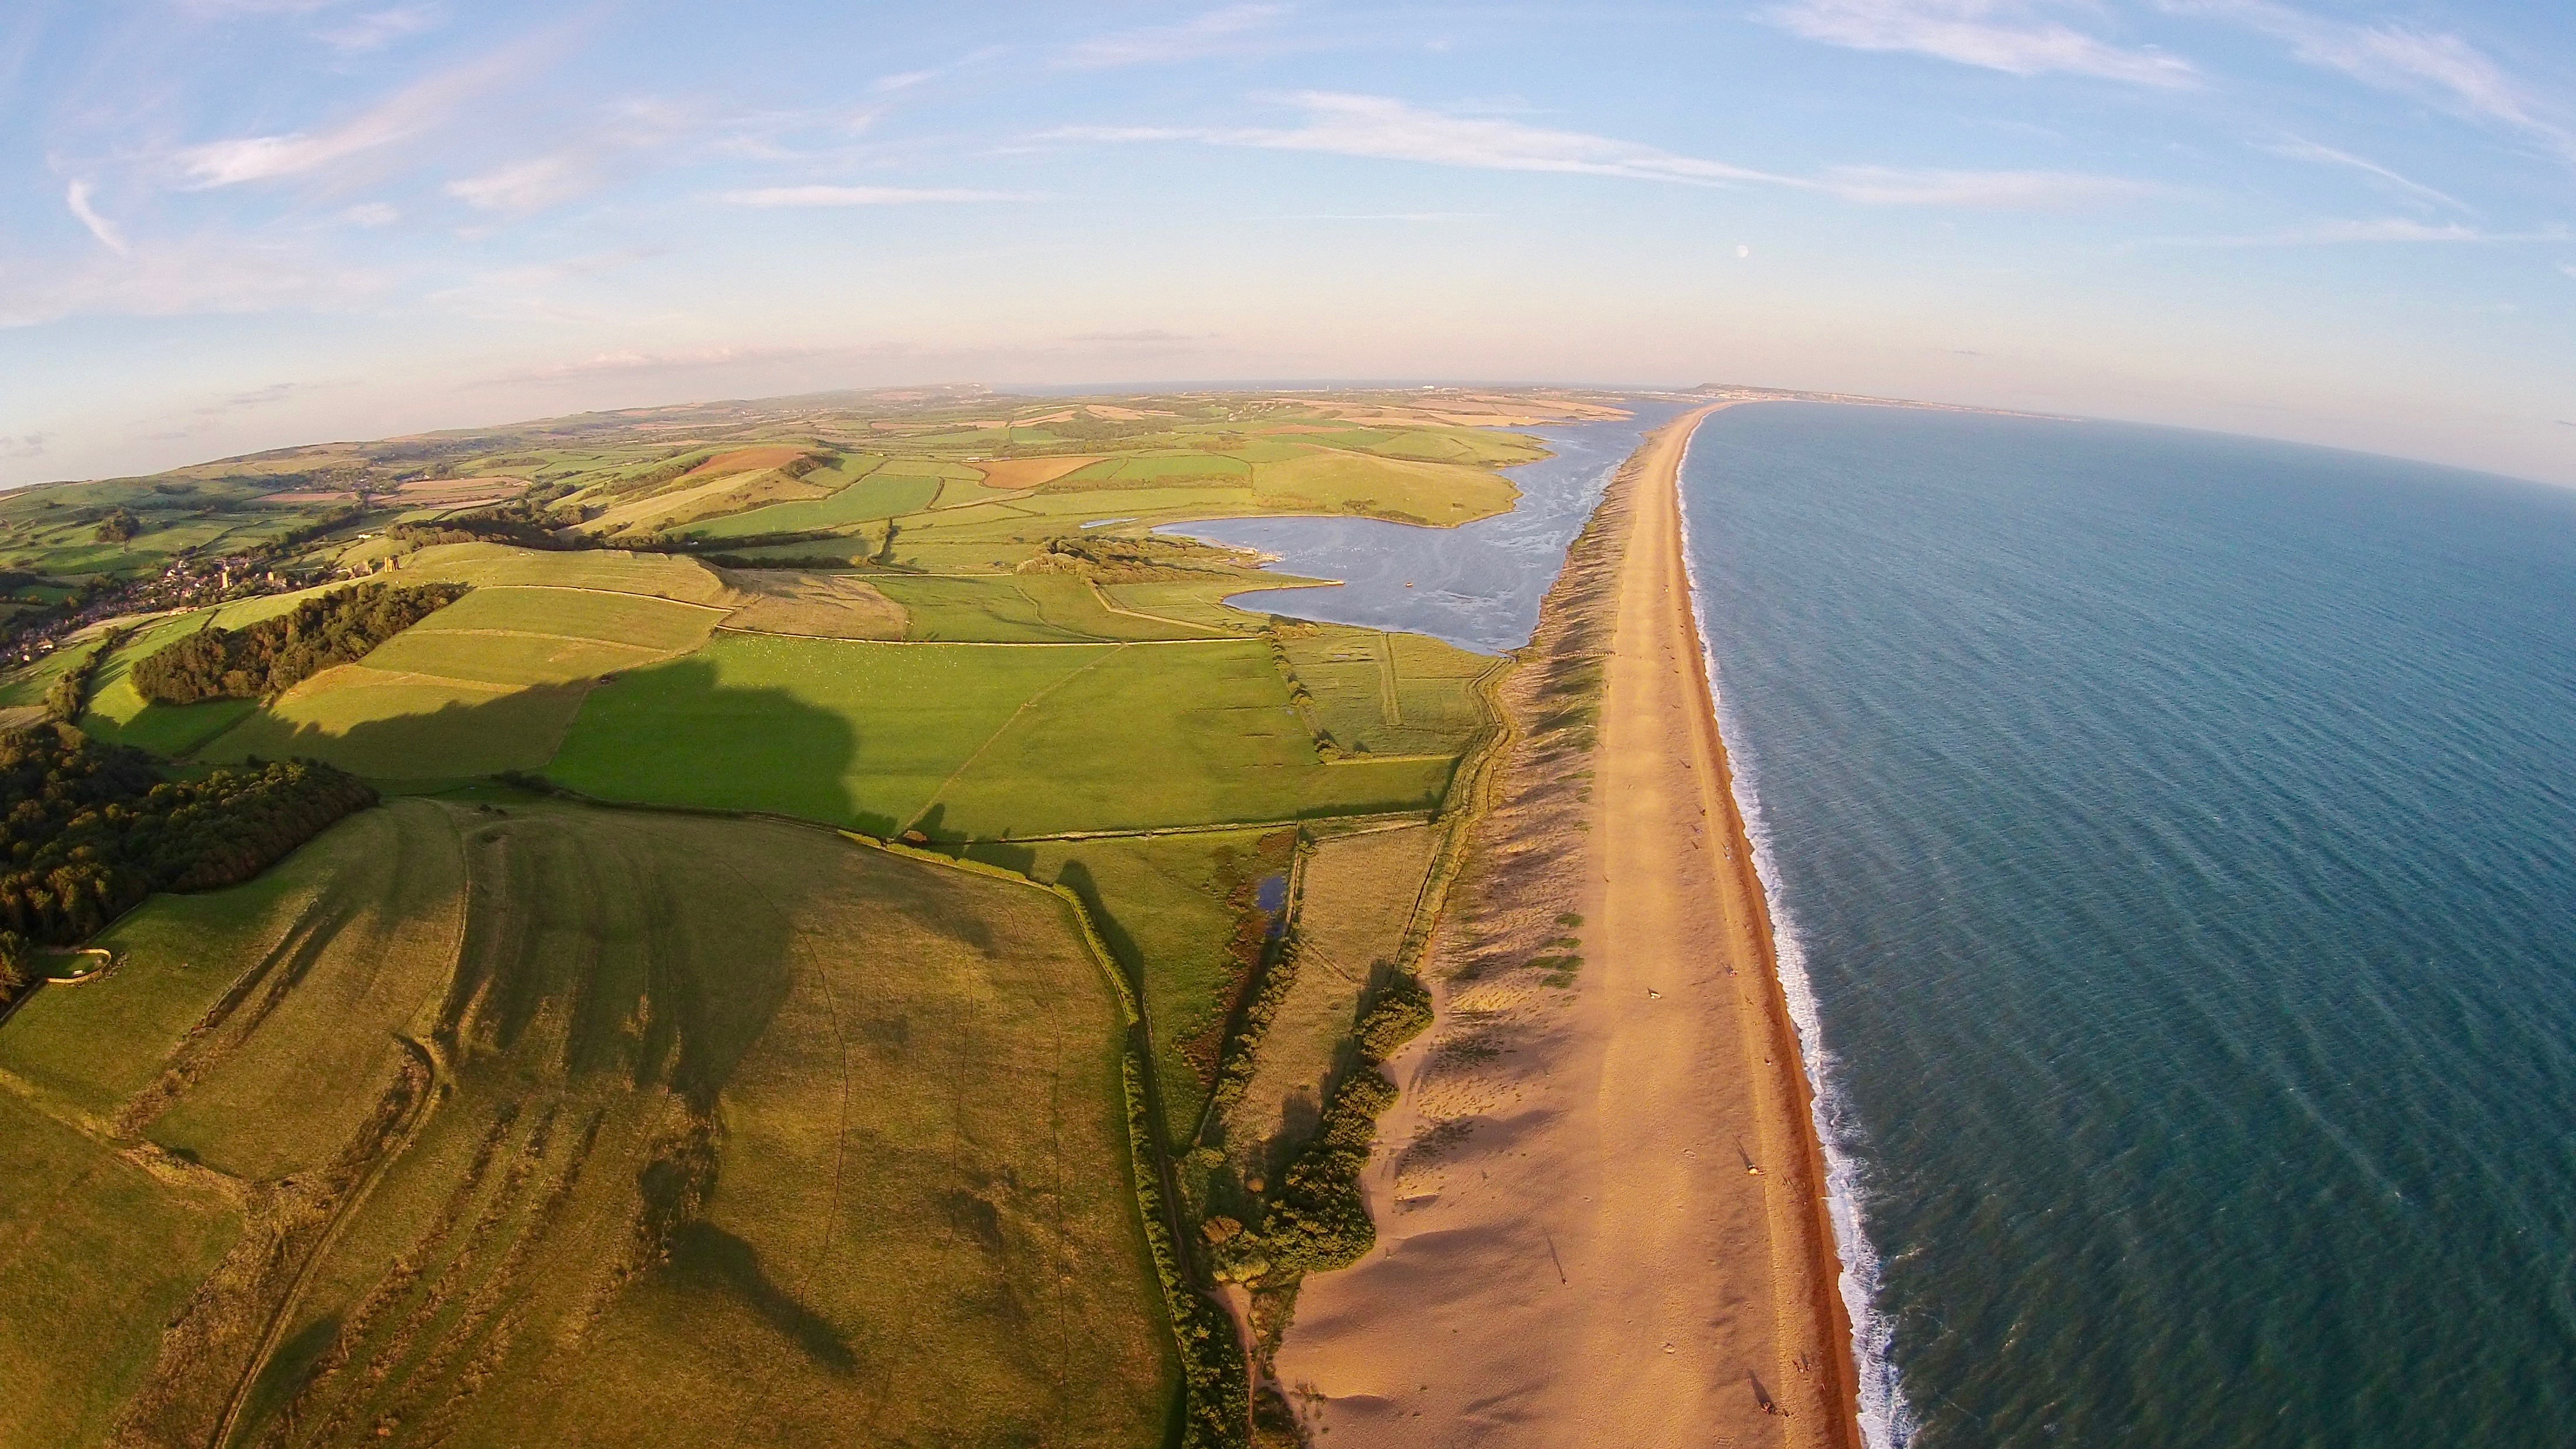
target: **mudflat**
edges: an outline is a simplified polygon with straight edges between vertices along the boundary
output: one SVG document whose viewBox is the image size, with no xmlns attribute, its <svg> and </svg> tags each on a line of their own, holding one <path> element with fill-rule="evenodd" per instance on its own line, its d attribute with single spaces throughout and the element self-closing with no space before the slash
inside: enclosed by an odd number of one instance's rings
<svg viewBox="0 0 2576 1449">
<path fill-rule="evenodd" d="M 1431 968 L 1438 1022 L 1391 1065 L 1405 1091 L 1385 1120 L 1367 1184 L 1380 1245 L 1354 1268 L 1306 1281 L 1275 1364 L 1302 1418 L 1343 1445 L 1849 1446 L 1859 1443 L 1848 1334 L 1799 1049 L 1774 968 L 1772 933 L 1709 695 L 1684 561 L 1677 472 L 1691 433 L 1712 407 L 1686 414 L 1652 436 L 1617 477 L 1548 599 L 1536 639 L 1499 699 L 1511 726 Z"/>
</svg>

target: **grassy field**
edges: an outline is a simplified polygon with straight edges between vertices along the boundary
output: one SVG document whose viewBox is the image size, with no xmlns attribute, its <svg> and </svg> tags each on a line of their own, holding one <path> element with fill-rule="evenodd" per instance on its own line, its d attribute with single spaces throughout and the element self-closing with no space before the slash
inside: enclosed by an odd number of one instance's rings
<svg viewBox="0 0 2576 1449">
<path fill-rule="evenodd" d="M 149 903 L 110 933 L 125 961 L 108 978 L 43 992 L 0 1031 L 0 1161 L 59 1190 L 0 1203 L 0 1277 L 14 1310 L 0 1317 L 0 1441 L 27 1447 L 105 1443 L 603 1445 L 734 1442 L 755 1421 L 765 1442 L 1135 1445 L 1155 1440 L 1175 1381 L 1127 1173 L 1115 999 L 1060 901 L 1044 893 L 887 856 L 793 827 L 531 804 L 411 801 L 359 815 L 250 887 Z M 130 1140 L 196 1160 L 154 1176 L 128 1165 Z"/>
<path fill-rule="evenodd" d="M 970 855 L 1073 889 L 1086 901 L 1108 946 L 1142 988 L 1158 1089 L 1173 1135 L 1186 1141 L 1206 1105 L 1226 1019 L 1236 1006 L 1282 908 L 1295 832 L 1287 830 L 1244 830 L 1038 842 L 1030 845 L 979 844 Z"/>
<path fill-rule="evenodd" d="M 1259 1043 L 1246 1089 L 1210 1138 L 1221 1145 L 1238 1182 L 1271 1181 L 1312 1132 L 1335 1074 L 1348 1066 L 1347 1052 L 1363 995 L 1394 963 L 1440 837 L 1434 826 L 1414 827 L 1326 837 L 1315 842 L 1301 869 L 1294 918 L 1294 944 L 1283 968 L 1293 976 Z"/>
<path fill-rule="evenodd" d="M 914 824 L 940 838 L 1135 829 L 1428 808 L 1439 801 L 1453 761 L 1441 757 L 1324 763 L 1260 640 L 1124 645 L 895 645 L 724 634 L 691 658 L 626 674 L 591 693 L 548 774 L 601 798 L 774 811 L 882 831 Z"/>
<path fill-rule="evenodd" d="M 487 584 L 372 651 L 363 661 L 325 671 L 251 711 L 234 705 L 148 706 L 118 723 L 119 737 L 156 746 L 196 736 L 194 756 L 212 763 L 311 756 L 381 780 L 444 780 L 542 768 L 555 755 L 588 689 L 599 679 L 680 656 L 700 646 L 730 610 L 729 603 L 686 603 L 650 594 L 603 591 L 589 586 Z M 704 577 L 712 600 L 729 597 L 720 579 L 694 562 L 654 559 L 653 564 L 681 563 L 688 572 L 601 565 L 588 555 L 546 555 L 565 564 L 553 576 L 695 586 Z M 508 578 L 532 576 L 514 560 L 485 558 L 452 570 Z M 239 720 L 206 740 L 202 732 L 230 708 Z"/>
<path fill-rule="evenodd" d="M 401 582 L 451 581 L 486 587 L 520 586 L 594 590 L 709 604 L 721 603 L 726 587 L 716 571 L 692 559 L 663 554 L 600 550 L 573 552 L 530 551 L 489 543 L 460 543 L 428 547 L 400 560 Z"/>
<path fill-rule="evenodd" d="M 105 1443 L 116 1410 L 149 1373 L 160 1326 L 177 1314 L 240 1233 L 241 1210 L 220 1191 L 160 1178 L 121 1152 L 0 1086 L 0 1181 L 11 1185 L 0 1202 L 0 1362 L 0 1441 L 17 1449 L 83 1449 Z"/>
<path fill-rule="evenodd" d="M 1273 630 L 1291 673 L 1311 694 L 1313 716 L 1340 748 L 1382 755 L 1456 754 L 1483 728 L 1483 714 L 1470 689 L 1474 680 L 1494 667 L 1495 661 L 1424 636 L 1329 625 L 1282 623 Z"/>
<path fill-rule="evenodd" d="M 1215 631 L 1190 621 L 1147 615 L 1115 602 L 1081 576 L 1069 574 L 1029 574 L 974 578 L 929 578 L 888 574 L 872 580 L 877 590 L 903 607 L 908 618 L 906 639 L 946 642 L 1054 642 L 1209 638 Z"/>
<path fill-rule="evenodd" d="M 26 567 L 0 610 L 40 611 L 96 570 L 148 576 L 108 608 L 169 609 L 100 664 L 83 726 L 196 764 L 310 755 L 372 777 L 393 795 L 241 888 L 151 899 L 102 933 L 114 970 L 35 992 L 0 1037 L 0 1445 L 287 1446 L 851 1442 L 930 1445 L 1152 1445 L 1171 1423 L 1183 1349 L 1225 1334 L 1174 1336 L 1137 1207 L 1122 1060 L 1142 1060 L 1184 1235 L 1294 1151 L 1347 1062 L 1356 1006 L 1401 943 L 1457 761 L 1488 726 L 1477 689 L 1495 662 L 1424 638 L 1271 619 L 1224 605 L 1228 593 L 1294 583 L 1151 530 L 1186 520 L 1298 512 L 1459 524 L 1512 506 L 1507 468 L 1545 450 L 1505 428 L 1602 411 L 1574 399 L 1444 392 L 1027 399 L 927 389 L 585 415 L 500 429 L 308 448 L 0 498 L 0 567 Z M 474 592 L 370 653 L 266 701 L 147 706 L 130 684 L 133 663 L 193 628 L 276 616 L 313 590 L 202 605 L 229 592 L 373 571 L 392 582 L 462 581 Z M 1135 1031 L 1061 895 L 844 840 L 815 823 L 915 837 L 1069 891 L 1143 1009 Z M 85 651 L 78 643 L 0 685 L 0 705 L 31 706 Z M 621 810 L 491 780 L 506 770 L 546 777 Z M 427 542 L 472 533 L 562 546 Z M 670 553 L 579 547 L 615 535 Z"/>
<path fill-rule="evenodd" d="M 763 534 L 844 529 L 879 520 L 897 517 L 927 508 L 939 492 L 943 480 L 896 474 L 860 478 L 817 500 L 772 505 L 698 522 L 683 531 L 692 535 L 715 539 L 745 538 Z"/>
</svg>

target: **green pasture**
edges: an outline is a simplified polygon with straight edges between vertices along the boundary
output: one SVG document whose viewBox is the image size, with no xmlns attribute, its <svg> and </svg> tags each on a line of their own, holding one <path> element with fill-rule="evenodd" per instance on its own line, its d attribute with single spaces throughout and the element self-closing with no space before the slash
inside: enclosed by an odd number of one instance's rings
<svg viewBox="0 0 2576 1449">
<path fill-rule="evenodd" d="M 124 964 L 97 981 L 47 989 L 0 1030 L 0 1060 L 24 1089 L 0 1092 L 0 1170 L 52 1188 L 1 1200 L 0 1441 L 35 1449 L 102 1443 L 121 1417 L 126 1442 L 201 1442 L 220 1407 L 246 1388 L 229 1446 L 292 1442 L 456 1445 L 714 1443 L 839 1441 L 859 1424 L 879 1443 L 1127 1445 L 1154 1441 L 1177 1380 L 1127 1165 L 1117 1000 L 1060 899 L 1038 891 L 864 849 L 810 828 L 511 801 L 478 805 L 410 799 L 353 817 L 251 886 L 147 902 L 113 930 Z M 287 1177 L 353 1205 L 304 1271 L 196 1294 L 241 1221 L 210 1188 L 221 1172 L 252 1188 Z M 407 1117 L 377 1112 L 411 1047 L 434 1047 L 438 1084 Z M 130 1166 L 86 1121 L 204 1163 L 157 1179 Z M 163 1325 L 196 1350 L 160 1358 Z"/>
<path fill-rule="evenodd" d="M 1300 622 L 1279 624 L 1274 631 L 1298 680 L 1310 691 L 1314 715 L 1342 748 L 1380 755 L 1455 754 L 1464 750 L 1485 725 L 1483 710 L 1472 692 L 1472 681 L 1495 666 L 1496 661 L 1424 636 Z"/>
<path fill-rule="evenodd" d="M 522 688 L 394 674 L 352 664 L 320 675 L 254 712 L 194 752 L 197 760 L 219 764 L 261 759 L 316 758 L 369 778 L 398 781 L 449 780 L 544 767 L 557 751 L 580 706 L 586 685 L 553 685 Z"/>
<path fill-rule="evenodd" d="M 11 1185 L 0 1197 L 0 1375 L 0 1443 L 16 1449 L 87 1449 L 107 1443 L 119 1407 L 148 1376 L 164 1326 L 181 1310 L 239 1235 L 240 1212 L 215 1191 L 159 1179 L 117 1151 L 7 1090 L 0 1090 L 0 1181 Z"/>
<path fill-rule="evenodd" d="M 1253 1069 L 1242 1096 L 1210 1136 L 1223 1150 L 1238 1183 L 1257 1178 L 1272 1180 L 1312 1133 L 1337 1072 L 1348 1067 L 1348 1048 L 1364 994 L 1395 962 L 1439 840 L 1438 827 L 1422 826 L 1325 837 L 1312 845 L 1299 873 L 1292 952 L 1282 969 L 1291 973 L 1289 984 L 1253 1056 Z"/>
<path fill-rule="evenodd" d="M 1485 469 L 1446 462 L 1422 462 L 1319 450 L 1297 458 L 1255 466 L 1252 474 L 1260 512 L 1352 513 L 1443 525 L 1462 523 L 1508 511 L 1519 494 L 1507 478 Z"/>
<path fill-rule="evenodd" d="M 1169 480 L 1249 480 L 1253 467 L 1243 459 L 1212 452 L 1194 451 L 1111 458 L 1083 467 L 1046 486 L 1051 489 L 1062 490 L 1159 484 Z"/>
<path fill-rule="evenodd" d="M 591 693 L 548 774 L 601 798 L 772 811 L 877 830 L 914 824 L 942 839 L 1150 828 L 1432 808 L 1440 800 L 1453 762 L 1445 758 L 1323 763 L 1260 640 L 1102 645 L 899 644 L 723 634 L 694 657 L 628 673 Z"/>
<path fill-rule="evenodd" d="M 397 582 L 452 581 L 487 587 L 520 586 L 566 588 L 653 596 L 686 602 L 721 603 L 725 591 L 721 580 L 711 569 L 693 559 L 673 555 L 610 550 L 536 551 L 485 542 L 430 546 L 401 560 Z"/>
<path fill-rule="evenodd" d="M 766 534 L 849 528 L 926 509 L 940 492 L 943 480 L 898 473 L 860 477 L 824 499 L 777 504 L 698 522 L 686 530 L 689 534 L 716 539 L 744 538 Z M 823 475 L 815 475 L 806 481 L 818 481 Z"/>
<path fill-rule="evenodd" d="M 1143 988 L 1158 1087 L 1172 1137 L 1187 1143 L 1206 1105 L 1225 1023 L 1249 980 L 1273 918 L 1259 910 L 1259 885 L 1288 871 L 1295 834 L 1286 830 L 1243 830 L 975 846 L 969 854 L 1073 889 L 1086 901 L 1109 948 Z"/>
<path fill-rule="evenodd" d="M 1434 808 L 1445 791 L 1452 763 L 1447 758 L 1323 763 L 1261 641 L 1129 645 L 1083 670 L 1009 722 L 937 797 L 944 832 L 969 836 L 1027 835 L 1069 830 L 1144 829 L 1177 824 L 1265 821 Z"/>
<path fill-rule="evenodd" d="M 592 693 L 547 772 L 553 779 L 602 798 L 766 811 L 887 832 L 927 808 L 949 778 L 1027 702 L 1114 651 L 1114 646 L 1039 647 L 927 646 L 727 633 L 688 659 L 632 672 Z"/>
<path fill-rule="evenodd" d="M 1164 618 L 1144 617 L 1109 604 L 1082 575 L 1036 573 L 970 578 L 923 577 L 889 573 L 870 577 L 877 589 L 907 611 L 906 639 L 927 641 L 1046 642 L 1208 638 L 1211 631 Z"/>
</svg>

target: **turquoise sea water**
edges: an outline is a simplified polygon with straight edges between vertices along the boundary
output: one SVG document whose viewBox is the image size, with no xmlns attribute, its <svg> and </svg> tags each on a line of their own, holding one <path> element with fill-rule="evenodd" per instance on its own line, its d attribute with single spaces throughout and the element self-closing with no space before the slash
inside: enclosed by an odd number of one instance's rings
<svg viewBox="0 0 2576 1449">
<path fill-rule="evenodd" d="M 2522 1446 L 2576 1444 L 2576 493 L 2339 453 L 2134 427 L 1796 404 L 1737 407 L 1701 428 L 1685 472 L 1691 548 L 1720 691 L 1814 1054 L 1854 1241 L 1874 1440 L 1916 1446 Z"/>
</svg>

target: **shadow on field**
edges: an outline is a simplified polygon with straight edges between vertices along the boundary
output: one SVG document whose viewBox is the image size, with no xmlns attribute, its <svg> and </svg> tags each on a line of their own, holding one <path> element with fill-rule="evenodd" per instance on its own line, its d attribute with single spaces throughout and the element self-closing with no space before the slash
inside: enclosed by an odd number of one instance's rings
<svg viewBox="0 0 2576 1449">
<path fill-rule="evenodd" d="M 727 1295 L 743 1305 L 821 1368 L 837 1374 L 855 1373 L 858 1362 L 846 1339 L 829 1323 L 768 1277 L 752 1245 L 711 1224 L 701 1221 L 688 1224 L 673 1235 L 666 1270 L 668 1286 L 685 1291 Z"/>
<path fill-rule="evenodd" d="M 514 772 L 536 773 L 602 800 L 787 815 L 890 837 L 900 826 L 892 814 L 861 809 L 847 782 L 862 741 L 848 718 L 800 699 L 786 688 L 727 686 L 713 663 L 693 657 L 592 681 L 535 685 L 476 702 L 358 721 L 341 732 L 259 716 L 213 743 L 210 760 L 249 750 L 255 758 L 316 758 L 378 781 L 450 781 Z"/>
</svg>

